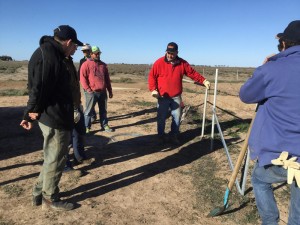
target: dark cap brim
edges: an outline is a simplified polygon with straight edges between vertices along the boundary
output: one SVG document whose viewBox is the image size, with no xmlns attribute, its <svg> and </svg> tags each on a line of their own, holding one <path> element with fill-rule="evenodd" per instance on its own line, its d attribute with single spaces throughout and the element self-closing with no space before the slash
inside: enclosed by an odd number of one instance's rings
<svg viewBox="0 0 300 225">
<path fill-rule="evenodd" d="M 279 33 L 274 37 L 277 39 L 279 39 L 283 37 L 285 35 L 283 33 Z"/>
<path fill-rule="evenodd" d="M 83 43 L 78 40 L 74 41 L 78 46 L 83 46 Z"/>
<path fill-rule="evenodd" d="M 173 52 L 171 53 L 177 52 L 177 50 L 173 48 L 168 48 L 167 47 L 166 52 Z"/>
</svg>

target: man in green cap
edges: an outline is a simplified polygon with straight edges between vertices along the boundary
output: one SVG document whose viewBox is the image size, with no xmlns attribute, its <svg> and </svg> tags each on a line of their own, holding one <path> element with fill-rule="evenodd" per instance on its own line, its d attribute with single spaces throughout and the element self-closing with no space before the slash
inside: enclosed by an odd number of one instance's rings
<svg viewBox="0 0 300 225">
<path fill-rule="evenodd" d="M 95 106 L 97 102 L 99 109 L 100 124 L 103 130 L 107 132 L 113 132 L 113 129 L 109 127 L 108 123 L 107 112 L 107 90 L 109 98 L 112 98 L 113 96 L 110 78 L 107 66 L 104 62 L 100 60 L 101 51 L 98 46 L 92 46 L 91 53 L 91 58 L 86 60 L 82 65 L 80 71 L 80 81 L 83 88 L 86 99 L 85 119 L 86 133 L 90 133 L 91 126 L 92 110 Z"/>
</svg>

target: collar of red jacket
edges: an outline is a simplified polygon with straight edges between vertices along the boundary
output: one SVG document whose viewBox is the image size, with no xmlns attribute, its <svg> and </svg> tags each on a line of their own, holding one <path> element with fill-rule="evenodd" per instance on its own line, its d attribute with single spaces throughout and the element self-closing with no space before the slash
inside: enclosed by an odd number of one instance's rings
<svg viewBox="0 0 300 225">
<path fill-rule="evenodd" d="M 165 55 L 164 61 L 168 63 L 170 63 L 174 66 L 175 66 L 179 64 L 180 64 L 180 58 L 177 56 L 172 62 L 168 61 L 166 56 Z"/>
</svg>

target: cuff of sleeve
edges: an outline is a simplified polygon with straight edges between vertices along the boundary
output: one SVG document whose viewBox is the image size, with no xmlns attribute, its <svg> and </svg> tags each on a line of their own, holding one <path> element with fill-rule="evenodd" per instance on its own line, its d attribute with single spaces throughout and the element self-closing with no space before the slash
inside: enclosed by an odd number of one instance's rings
<svg viewBox="0 0 300 225">
<path fill-rule="evenodd" d="M 23 117 L 23 119 L 29 122 L 34 122 L 33 119 L 32 121 L 28 114 L 25 114 Z"/>
</svg>

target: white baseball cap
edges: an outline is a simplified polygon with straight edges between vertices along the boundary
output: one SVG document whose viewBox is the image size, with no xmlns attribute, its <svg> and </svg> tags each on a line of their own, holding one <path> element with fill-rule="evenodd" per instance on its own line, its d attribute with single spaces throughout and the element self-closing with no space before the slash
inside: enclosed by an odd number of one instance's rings
<svg viewBox="0 0 300 225">
<path fill-rule="evenodd" d="M 87 50 L 91 50 L 91 46 L 89 44 L 85 43 L 84 42 L 83 48 L 82 46 L 81 51 Z"/>
</svg>

